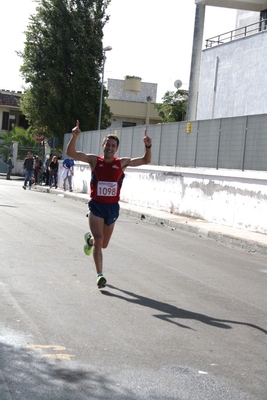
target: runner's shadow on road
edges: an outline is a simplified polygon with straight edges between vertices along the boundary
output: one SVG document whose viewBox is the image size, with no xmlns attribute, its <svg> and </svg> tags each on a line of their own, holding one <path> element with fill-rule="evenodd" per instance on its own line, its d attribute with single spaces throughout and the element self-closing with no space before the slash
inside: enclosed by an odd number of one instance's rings
<svg viewBox="0 0 267 400">
<path fill-rule="evenodd" d="M 157 314 L 153 316 L 162 320 L 168 322 L 172 323 L 180 327 L 192 330 L 195 330 L 187 325 L 182 324 L 174 321 L 178 319 L 187 320 L 193 320 L 198 321 L 204 324 L 223 329 L 232 329 L 232 326 L 228 324 L 237 325 L 242 325 L 247 326 L 260 331 L 267 335 L 266 330 L 256 325 L 244 322 L 229 320 L 220 319 L 212 317 L 207 315 L 189 311 L 181 308 L 146 297 L 121 289 L 109 284 L 108 287 L 115 290 L 120 292 L 121 294 L 116 293 L 105 290 L 101 291 L 103 295 L 114 297 L 119 299 L 124 300 L 130 303 L 137 304 L 141 306 L 146 307 L 159 311 L 162 314 Z"/>
</svg>

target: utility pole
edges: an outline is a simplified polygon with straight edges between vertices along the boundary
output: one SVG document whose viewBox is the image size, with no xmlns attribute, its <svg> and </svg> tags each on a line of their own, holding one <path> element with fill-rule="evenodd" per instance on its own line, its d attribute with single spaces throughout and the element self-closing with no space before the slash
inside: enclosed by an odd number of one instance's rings
<svg viewBox="0 0 267 400">
<path fill-rule="evenodd" d="M 206 5 L 196 5 L 195 23 L 194 28 L 194 33 L 192 50 L 191 65 L 189 87 L 188 99 L 187 114 L 187 121 L 192 121 L 196 119 L 198 95 L 199 82 L 200 68 L 202 48 L 204 30 L 205 10 Z"/>
</svg>

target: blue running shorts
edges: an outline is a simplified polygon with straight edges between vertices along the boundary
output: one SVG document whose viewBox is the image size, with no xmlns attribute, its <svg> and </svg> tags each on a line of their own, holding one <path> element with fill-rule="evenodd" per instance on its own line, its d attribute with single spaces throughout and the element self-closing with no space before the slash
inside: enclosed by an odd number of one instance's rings
<svg viewBox="0 0 267 400">
<path fill-rule="evenodd" d="M 119 203 L 102 203 L 91 199 L 88 203 L 88 207 L 91 212 L 96 216 L 104 219 L 104 223 L 108 226 L 115 222 L 118 218 L 119 216 L 119 212 L 120 208 Z"/>
</svg>

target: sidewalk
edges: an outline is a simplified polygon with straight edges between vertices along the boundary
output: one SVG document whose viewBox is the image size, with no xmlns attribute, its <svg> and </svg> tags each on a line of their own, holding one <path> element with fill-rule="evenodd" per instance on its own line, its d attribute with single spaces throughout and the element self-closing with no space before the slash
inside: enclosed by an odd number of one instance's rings
<svg viewBox="0 0 267 400">
<path fill-rule="evenodd" d="M 198 235 L 200 237 L 206 237 L 225 244 L 243 249 L 248 252 L 256 252 L 267 255 L 267 235 L 217 224 L 203 220 L 193 218 L 179 215 L 176 215 L 162 211 L 133 205 L 126 203 L 120 202 L 120 212 L 132 216 L 144 221 L 148 221 L 155 224 L 168 226 L 173 229 L 178 229 Z M 63 197 L 70 198 L 83 202 L 85 211 L 86 211 L 86 204 L 90 198 L 88 194 L 64 191 L 60 188 L 56 189 L 51 189 L 46 186 L 34 186 L 33 190 L 42 191 Z"/>
</svg>

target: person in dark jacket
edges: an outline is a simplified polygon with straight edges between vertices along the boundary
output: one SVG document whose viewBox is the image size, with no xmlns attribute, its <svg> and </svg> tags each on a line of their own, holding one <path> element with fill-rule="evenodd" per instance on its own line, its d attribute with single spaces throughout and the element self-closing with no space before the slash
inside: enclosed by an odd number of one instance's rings
<svg viewBox="0 0 267 400">
<path fill-rule="evenodd" d="M 13 161 L 13 154 L 10 154 L 10 155 L 7 162 L 8 168 L 6 178 L 8 180 L 10 180 L 12 170 L 14 166 Z"/>
<path fill-rule="evenodd" d="M 52 160 L 49 167 L 51 179 L 50 187 L 54 186 L 56 190 L 57 187 L 58 173 L 58 160 L 57 156 L 53 156 Z"/>
<path fill-rule="evenodd" d="M 50 186 L 51 182 L 50 169 L 50 164 L 52 160 L 53 156 L 54 155 L 50 154 L 49 158 L 46 159 L 45 166 L 45 173 L 46 179 L 45 184 L 46 186 Z"/>
<path fill-rule="evenodd" d="M 35 156 L 34 173 L 34 177 L 35 185 L 39 185 L 40 184 L 40 180 L 42 172 L 42 168 L 43 164 L 41 158 L 40 159 L 38 155 Z"/>
<path fill-rule="evenodd" d="M 28 152 L 26 158 L 24 159 L 23 168 L 25 176 L 23 187 L 24 190 L 26 190 L 27 184 L 28 181 L 29 183 L 29 189 L 31 189 L 32 183 L 32 178 L 34 163 L 33 154 L 30 152 Z"/>
</svg>

